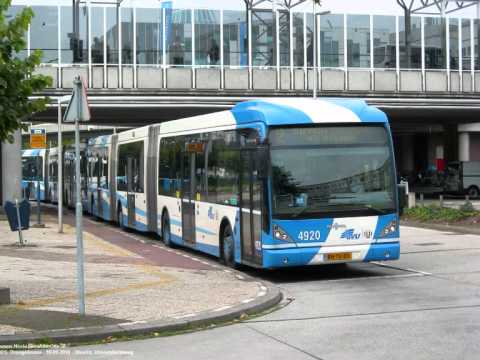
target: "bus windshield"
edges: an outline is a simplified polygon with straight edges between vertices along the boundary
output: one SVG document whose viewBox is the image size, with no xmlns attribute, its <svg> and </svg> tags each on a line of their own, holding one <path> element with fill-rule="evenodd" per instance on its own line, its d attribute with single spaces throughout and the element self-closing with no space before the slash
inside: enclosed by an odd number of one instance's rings
<svg viewBox="0 0 480 360">
<path fill-rule="evenodd" d="M 284 127 L 271 129 L 269 135 L 271 150 L 272 181 L 273 195 L 272 203 L 273 217 L 281 219 L 296 218 L 319 218 L 323 217 L 377 215 L 395 212 L 395 183 L 393 162 L 388 133 L 383 125 L 330 125 L 311 127 Z"/>
</svg>

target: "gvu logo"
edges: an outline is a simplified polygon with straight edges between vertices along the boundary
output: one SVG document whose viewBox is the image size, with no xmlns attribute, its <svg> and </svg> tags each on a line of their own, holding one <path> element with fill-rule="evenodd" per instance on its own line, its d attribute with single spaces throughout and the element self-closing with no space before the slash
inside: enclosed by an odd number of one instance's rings
<svg viewBox="0 0 480 360">
<path fill-rule="evenodd" d="M 360 238 L 360 234 L 359 233 L 355 234 L 354 231 L 354 229 L 347 229 L 341 234 L 341 238 L 344 239 L 351 240 L 355 240 Z"/>
<path fill-rule="evenodd" d="M 208 218 L 212 219 L 213 221 L 215 217 L 215 215 L 213 209 L 213 207 L 209 207 L 208 212 Z"/>
</svg>

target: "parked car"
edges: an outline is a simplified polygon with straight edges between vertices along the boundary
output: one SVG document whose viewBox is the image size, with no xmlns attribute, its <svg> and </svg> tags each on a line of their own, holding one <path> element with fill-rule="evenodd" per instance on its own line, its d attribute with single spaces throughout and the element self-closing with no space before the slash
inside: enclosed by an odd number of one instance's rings
<svg viewBox="0 0 480 360">
<path fill-rule="evenodd" d="M 467 161 L 465 162 L 452 162 L 447 164 L 445 179 L 444 191 L 449 193 L 466 194 L 471 198 L 476 198 L 480 197 L 480 161 Z"/>
</svg>

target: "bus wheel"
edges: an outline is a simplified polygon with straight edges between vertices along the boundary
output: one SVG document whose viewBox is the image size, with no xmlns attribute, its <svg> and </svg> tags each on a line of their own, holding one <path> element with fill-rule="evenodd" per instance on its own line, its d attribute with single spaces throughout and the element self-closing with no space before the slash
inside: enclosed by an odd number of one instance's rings
<svg viewBox="0 0 480 360">
<path fill-rule="evenodd" d="M 222 259 L 225 265 L 233 268 L 235 267 L 234 248 L 235 247 L 234 242 L 233 233 L 230 224 L 228 224 L 223 228 L 222 237 Z"/>
<path fill-rule="evenodd" d="M 122 230 L 124 230 L 126 229 L 124 223 L 122 208 L 121 206 L 118 206 L 117 215 L 117 222 Z"/>
<path fill-rule="evenodd" d="M 478 187 L 474 186 L 472 186 L 468 188 L 467 193 L 468 195 L 471 199 L 475 199 L 479 197 L 480 196 L 480 192 Z"/>
<path fill-rule="evenodd" d="M 171 239 L 171 235 L 169 219 L 168 214 L 165 212 L 162 217 L 162 239 L 165 245 L 169 247 L 173 246 Z"/>
</svg>

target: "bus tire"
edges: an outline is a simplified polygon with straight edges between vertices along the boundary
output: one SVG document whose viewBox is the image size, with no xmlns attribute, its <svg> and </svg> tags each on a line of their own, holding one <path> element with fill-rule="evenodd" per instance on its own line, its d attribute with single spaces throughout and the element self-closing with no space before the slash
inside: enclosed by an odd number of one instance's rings
<svg viewBox="0 0 480 360">
<path fill-rule="evenodd" d="M 117 222 L 119 226 L 122 230 L 126 230 L 126 228 L 124 224 L 123 213 L 121 205 L 119 204 L 117 208 Z"/>
<path fill-rule="evenodd" d="M 224 264 L 229 267 L 234 268 L 236 267 L 234 252 L 235 254 L 235 245 L 233 236 L 233 232 L 230 224 L 228 222 L 223 226 L 221 227 L 222 231 L 221 232 L 221 251 L 222 249 L 221 257 Z"/>
<path fill-rule="evenodd" d="M 469 198 L 474 199 L 478 198 L 480 195 L 480 191 L 478 187 L 474 185 L 473 185 L 468 188 L 467 193 L 469 197 Z"/>
<path fill-rule="evenodd" d="M 165 210 L 162 216 L 162 231 L 161 229 L 162 235 L 162 240 L 165 245 L 169 247 L 173 247 L 173 244 L 171 240 L 171 236 L 170 223 L 168 214 Z"/>
</svg>

